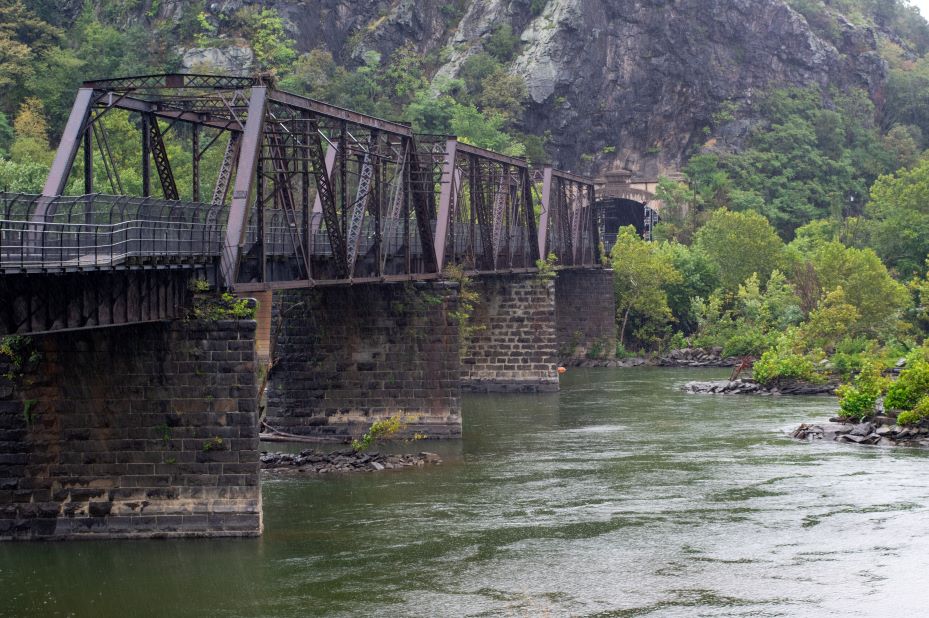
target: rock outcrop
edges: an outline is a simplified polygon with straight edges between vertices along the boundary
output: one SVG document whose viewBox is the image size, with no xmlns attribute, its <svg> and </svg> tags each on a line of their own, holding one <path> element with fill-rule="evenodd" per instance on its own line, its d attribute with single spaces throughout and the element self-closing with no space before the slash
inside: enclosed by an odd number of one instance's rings
<svg viewBox="0 0 929 618">
<path fill-rule="evenodd" d="M 414 40 L 425 54 L 437 50 L 443 40 L 448 60 L 437 71 L 453 77 L 466 56 L 479 52 L 488 35 L 505 24 L 521 37 L 521 49 L 510 70 L 525 78 L 531 101 L 525 117 L 525 130 L 536 134 L 551 133 L 556 165 L 590 171 L 618 165 L 648 176 L 678 166 L 686 154 L 703 145 L 712 129 L 722 148 L 737 146 L 747 135 L 754 120 L 738 111 L 749 107 L 762 92 L 773 86 L 859 87 L 878 98 L 885 80 L 886 69 L 877 52 L 877 34 L 871 29 L 840 18 L 835 43 L 821 37 L 785 0 L 644 0 L 621 2 L 609 0 L 548 0 L 540 14 L 532 16 L 529 0 L 472 0 L 457 24 L 430 0 L 400 2 L 361 37 L 361 43 L 387 53 L 404 41 Z M 725 105 L 737 111 L 732 119 L 721 123 L 715 116 Z"/>
<path fill-rule="evenodd" d="M 712 348 L 708 349 L 696 348 L 674 349 L 658 358 L 654 364 L 664 367 L 733 367 L 739 365 L 740 359 L 733 357 L 725 357 L 722 353 L 722 348 Z"/>
<path fill-rule="evenodd" d="M 296 454 L 288 453 L 273 453 L 263 452 L 260 461 L 263 470 L 289 471 L 312 474 L 363 472 L 381 471 L 440 464 L 442 460 L 437 454 L 428 452 L 413 454 L 390 455 L 374 452 L 370 453 L 358 452 L 350 449 L 326 452 L 308 449 Z"/>
<path fill-rule="evenodd" d="M 685 392 L 697 394 L 744 395 L 765 395 L 769 396 L 790 395 L 833 395 L 838 384 L 832 383 L 816 384 L 794 380 L 782 380 L 775 384 L 767 386 L 750 379 L 737 379 L 735 380 L 707 381 L 689 381 L 682 388 Z"/>
<path fill-rule="evenodd" d="M 929 426 L 925 423 L 913 427 L 896 425 L 893 417 L 879 416 L 870 421 L 857 423 L 839 418 L 833 418 L 827 423 L 803 424 L 791 433 L 793 438 L 809 441 L 833 441 L 866 445 L 891 446 L 903 446 L 929 448 Z"/>
</svg>

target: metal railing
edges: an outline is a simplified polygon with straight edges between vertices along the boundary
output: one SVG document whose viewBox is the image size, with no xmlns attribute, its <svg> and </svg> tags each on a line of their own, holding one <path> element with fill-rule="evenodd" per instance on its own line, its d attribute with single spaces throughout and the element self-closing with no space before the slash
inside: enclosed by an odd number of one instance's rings
<svg viewBox="0 0 929 618">
<path fill-rule="evenodd" d="M 35 270 L 61 269 L 74 270 L 147 264 L 159 264 L 208 260 L 220 255 L 223 239 L 222 230 L 216 225 L 198 223 L 133 220 L 110 224 L 48 223 L 0 219 L 0 269 Z"/>
</svg>

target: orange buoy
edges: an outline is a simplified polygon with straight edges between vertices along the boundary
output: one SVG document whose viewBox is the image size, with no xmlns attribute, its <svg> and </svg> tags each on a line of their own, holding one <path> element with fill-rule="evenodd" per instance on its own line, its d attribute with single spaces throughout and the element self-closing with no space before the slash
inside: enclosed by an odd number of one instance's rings
<svg viewBox="0 0 929 618">
<path fill-rule="evenodd" d="M 563 374 L 567 371 L 565 367 L 558 367 L 557 370 L 558 374 Z"/>
</svg>

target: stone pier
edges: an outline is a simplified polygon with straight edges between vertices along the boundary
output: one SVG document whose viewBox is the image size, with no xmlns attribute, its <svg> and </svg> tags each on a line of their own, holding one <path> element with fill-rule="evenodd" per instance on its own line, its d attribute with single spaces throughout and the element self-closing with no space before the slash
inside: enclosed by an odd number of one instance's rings
<svg viewBox="0 0 929 618">
<path fill-rule="evenodd" d="M 328 287 L 276 293 L 272 328 L 273 366 L 267 400 L 267 423 L 282 431 L 340 441 L 363 434 L 374 421 L 398 416 L 403 420 L 405 435 L 419 434 L 432 438 L 457 437 L 461 434 L 459 332 L 454 313 L 457 306 L 457 285 L 446 283 L 406 283 Z"/>
<path fill-rule="evenodd" d="M 616 316 L 616 305 L 612 270 L 606 269 L 559 270 L 555 283 L 555 315 L 559 359 L 568 363 L 571 359 L 591 358 L 611 358 L 615 356 L 617 335 Z"/>
<path fill-rule="evenodd" d="M 470 319 L 470 332 L 464 344 L 465 352 L 462 362 L 461 388 L 470 392 L 552 392 L 560 389 L 557 368 L 555 283 L 534 274 L 508 274 L 495 276 L 483 276 L 472 283 L 480 298 Z"/>
<path fill-rule="evenodd" d="M 255 536 L 262 531 L 255 368 L 255 323 L 251 321 L 185 322 L 178 321 L 3 340 L 6 354 L 0 354 L 0 482 L 0 540 L 217 536 Z"/>
</svg>

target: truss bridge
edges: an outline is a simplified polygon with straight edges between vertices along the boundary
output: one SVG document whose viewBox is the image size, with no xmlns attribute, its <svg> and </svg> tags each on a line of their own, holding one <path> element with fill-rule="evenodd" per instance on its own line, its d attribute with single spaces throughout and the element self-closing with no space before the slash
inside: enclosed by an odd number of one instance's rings
<svg viewBox="0 0 929 618">
<path fill-rule="evenodd" d="M 180 278 L 199 272 L 219 288 L 239 293 L 280 289 L 441 278 L 450 265 L 473 275 L 533 271 L 540 257 L 555 254 L 559 268 L 592 267 L 600 263 L 593 180 L 548 167 L 533 170 L 525 160 L 472 146 L 453 137 L 415 134 L 409 125 L 377 118 L 279 90 L 259 78 L 206 75 L 168 74 L 88 81 L 79 89 L 41 196 L 0 194 L 0 292 L 8 301 L 0 319 L 0 332 L 19 333 L 90 327 L 174 317 L 167 306 L 182 295 Z M 131 179 L 127 177 L 127 154 L 116 151 L 109 122 L 121 113 L 139 133 Z"/>
</svg>

